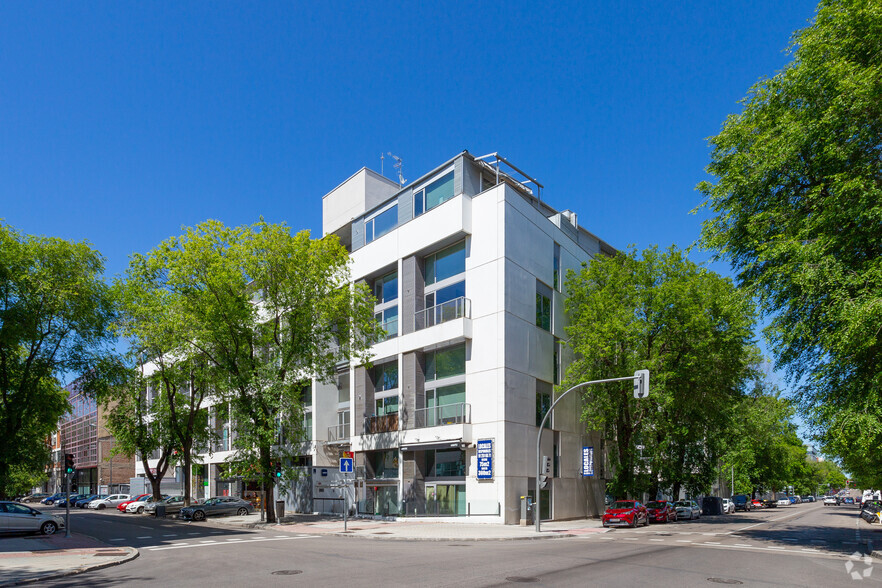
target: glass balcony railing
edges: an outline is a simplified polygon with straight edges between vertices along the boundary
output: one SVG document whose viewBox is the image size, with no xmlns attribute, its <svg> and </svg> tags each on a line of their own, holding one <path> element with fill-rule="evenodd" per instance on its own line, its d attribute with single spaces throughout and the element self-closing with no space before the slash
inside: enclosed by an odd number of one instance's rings
<svg viewBox="0 0 882 588">
<path fill-rule="evenodd" d="M 416 330 L 418 330 L 460 318 L 469 318 L 470 314 L 470 300 L 464 297 L 459 297 L 436 305 L 415 313 Z"/>
<path fill-rule="evenodd" d="M 348 423 L 328 427 L 328 442 L 337 442 L 347 440 L 350 438 L 350 428 Z"/>
<path fill-rule="evenodd" d="M 454 424 L 470 423 L 470 406 L 467 402 L 450 404 L 420 409 L 415 411 L 413 428 L 422 428 Z"/>
</svg>

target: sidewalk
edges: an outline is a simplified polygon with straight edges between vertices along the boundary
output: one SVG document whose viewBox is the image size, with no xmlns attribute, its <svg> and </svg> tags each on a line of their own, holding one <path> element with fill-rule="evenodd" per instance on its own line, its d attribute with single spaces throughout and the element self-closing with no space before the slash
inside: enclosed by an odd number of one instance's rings
<svg viewBox="0 0 882 588">
<path fill-rule="evenodd" d="M 131 547 L 112 547 L 87 536 L 74 533 L 70 538 L 65 538 L 62 531 L 55 535 L 49 536 L 24 537 L 20 536 L 0 538 L 0 587 L 13 586 L 76 574 L 86 571 L 117 565 L 132 560 L 138 556 L 138 550 Z"/>
<path fill-rule="evenodd" d="M 330 535 L 367 539 L 400 540 L 460 540 L 467 541 L 490 540 L 521 540 L 550 539 L 606 532 L 599 519 L 582 519 L 567 521 L 550 521 L 541 523 L 541 532 L 537 534 L 534 526 L 505 525 L 498 523 L 477 523 L 457 522 L 450 519 L 425 518 L 421 519 L 405 519 L 393 521 L 358 518 L 348 520 L 345 532 L 343 518 L 323 515 L 287 515 L 278 526 L 261 523 L 258 513 L 242 517 L 234 516 L 215 519 L 211 522 L 228 526 L 260 529 L 269 528 L 285 532 Z"/>
</svg>

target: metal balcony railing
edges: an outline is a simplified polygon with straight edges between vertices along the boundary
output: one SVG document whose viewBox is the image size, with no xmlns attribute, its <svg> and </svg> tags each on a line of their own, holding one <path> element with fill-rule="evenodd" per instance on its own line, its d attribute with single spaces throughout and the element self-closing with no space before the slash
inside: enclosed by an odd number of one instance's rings
<svg viewBox="0 0 882 588">
<path fill-rule="evenodd" d="M 350 437 L 350 427 L 348 423 L 328 427 L 328 442 L 336 442 L 348 440 Z"/>
<path fill-rule="evenodd" d="M 371 434 L 398 431 L 398 414 L 396 413 L 386 415 L 366 417 L 364 420 L 364 430 L 365 434 Z"/>
<path fill-rule="evenodd" d="M 460 318 L 470 318 L 470 299 L 463 297 L 459 297 L 416 312 L 415 315 L 415 328 L 418 330 Z"/>
<path fill-rule="evenodd" d="M 454 424 L 470 423 L 470 404 L 466 403 L 455 403 L 450 404 L 420 409 L 416 410 L 413 419 L 414 424 L 413 428 L 422 428 Z"/>
</svg>

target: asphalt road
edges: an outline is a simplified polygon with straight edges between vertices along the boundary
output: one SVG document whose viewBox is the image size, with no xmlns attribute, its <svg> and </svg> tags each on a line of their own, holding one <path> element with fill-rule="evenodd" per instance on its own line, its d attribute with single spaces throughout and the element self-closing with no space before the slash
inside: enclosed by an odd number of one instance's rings
<svg viewBox="0 0 882 588">
<path fill-rule="evenodd" d="M 283 527 L 259 530 L 229 528 L 215 521 L 192 523 L 113 513 L 78 512 L 72 516 L 74 529 L 111 543 L 138 546 L 142 556 L 128 564 L 48 583 L 52 586 L 122 586 L 126 585 L 211 586 L 339 585 L 346 586 L 500 586 L 524 583 L 549 586 L 709 586 L 720 584 L 759 586 L 855 586 L 851 573 L 861 574 L 860 586 L 882 584 L 882 571 L 851 554 L 867 550 L 868 539 L 882 546 L 882 534 L 857 518 L 857 507 L 827 507 L 814 503 L 633 529 L 616 529 L 606 533 L 587 533 L 575 537 L 529 541 L 394 541 L 332 536 L 315 536 L 286 532 Z"/>
</svg>

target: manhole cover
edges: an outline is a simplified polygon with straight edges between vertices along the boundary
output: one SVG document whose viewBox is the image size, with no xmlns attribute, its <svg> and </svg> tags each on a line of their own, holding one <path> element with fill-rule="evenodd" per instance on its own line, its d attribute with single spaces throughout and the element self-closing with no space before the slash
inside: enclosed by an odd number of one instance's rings
<svg viewBox="0 0 882 588">
<path fill-rule="evenodd" d="M 512 577 L 506 577 L 506 581 L 510 582 L 519 583 L 535 583 L 539 581 L 539 577 L 526 577 L 514 576 Z"/>
<path fill-rule="evenodd" d="M 722 584 L 734 585 L 738 585 L 743 584 L 743 582 L 733 579 L 711 577 L 711 578 L 706 579 L 710 582 Z"/>
<path fill-rule="evenodd" d="M 270 573 L 273 575 L 297 575 L 302 573 L 302 571 L 300 570 L 280 570 Z"/>
</svg>

